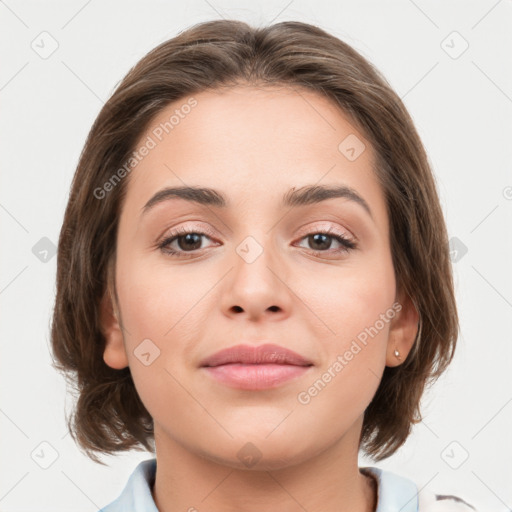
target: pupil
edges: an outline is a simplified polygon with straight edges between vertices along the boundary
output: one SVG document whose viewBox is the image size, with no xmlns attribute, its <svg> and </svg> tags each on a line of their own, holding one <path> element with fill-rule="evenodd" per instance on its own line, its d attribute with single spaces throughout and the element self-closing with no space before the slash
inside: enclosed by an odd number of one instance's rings
<svg viewBox="0 0 512 512">
<path fill-rule="evenodd" d="M 200 248 L 201 242 L 200 235 L 196 233 L 189 233 L 180 238 L 180 242 L 183 238 L 186 240 L 185 245 L 183 248 L 181 243 L 179 243 L 181 249 L 190 249 L 194 250 L 195 249 Z M 190 245 L 191 243 L 193 246 L 192 248 Z M 197 245 L 199 247 L 194 247 Z"/>
<path fill-rule="evenodd" d="M 318 244 L 318 242 L 320 243 L 320 247 L 318 248 L 322 249 L 329 248 L 330 244 L 331 243 L 326 243 L 326 239 L 327 239 L 331 238 L 327 235 L 323 234 L 316 234 L 312 236 L 309 237 L 313 239 L 314 244 Z"/>
</svg>

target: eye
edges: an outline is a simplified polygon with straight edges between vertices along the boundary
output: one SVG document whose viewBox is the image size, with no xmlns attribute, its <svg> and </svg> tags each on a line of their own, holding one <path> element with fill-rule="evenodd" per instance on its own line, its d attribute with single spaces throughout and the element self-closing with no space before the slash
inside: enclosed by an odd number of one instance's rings
<svg viewBox="0 0 512 512">
<path fill-rule="evenodd" d="M 193 230 L 184 228 L 180 228 L 171 232 L 158 246 L 164 253 L 172 256 L 183 257 L 187 257 L 186 253 L 196 251 L 202 249 L 202 237 L 210 238 L 211 233 L 206 233 L 199 230 Z"/>
<path fill-rule="evenodd" d="M 356 243 L 348 239 L 343 234 L 339 233 L 334 230 L 329 229 L 326 231 L 313 232 L 300 239 L 305 240 L 312 246 L 313 253 L 317 254 L 324 253 L 332 253 L 336 254 L 341 253 L 345 253 L 357 247 Z M 336 249 L 331 249 L 332 242 L 333 240 L 341 246 Z"/>
<path fill-rule="evenodd" d="M 202 244 L 203 237 L 210 239 L 213 233 L 206 231 L 186 229 L 187 228 L 181 228 L 170 232 L 168 236 L 158 245 L 159 249 L 164 253 L 171 256 L 180 257 L 192 257 L 196 251 L 203 249 Z M 327 230 L 312 232 L 299 240 L 306 240 L 312 247 L 312 252 L 317 255 L 324 253 L 333 254 L 346 253 L 357 247 L 356 243 L 332 229 Z M 332 249 L 331 246 L 333 241 L 341 246 L 336 249 Z"/>
</svg>

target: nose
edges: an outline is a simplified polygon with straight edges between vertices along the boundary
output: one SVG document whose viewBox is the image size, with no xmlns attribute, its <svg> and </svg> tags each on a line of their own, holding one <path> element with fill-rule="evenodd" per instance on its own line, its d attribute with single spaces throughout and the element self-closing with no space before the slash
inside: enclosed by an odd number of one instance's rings
<svg viewBox="0 0 512 512">
<path fill-rule="evenodd" d="M 237 316 L 253 322 L 265 319 L 274 321 L 281 320 L 289 316 L 292 303 L 292 292 L 286 282 L 288 274 L 276 252 L 277 248 L 265 247 L 249 237 L 239 245 L 233 258 L 233 266 L 224 283 L 222 299 L 222 308 L 225 314 L 233 317 Z"/>
</svg>

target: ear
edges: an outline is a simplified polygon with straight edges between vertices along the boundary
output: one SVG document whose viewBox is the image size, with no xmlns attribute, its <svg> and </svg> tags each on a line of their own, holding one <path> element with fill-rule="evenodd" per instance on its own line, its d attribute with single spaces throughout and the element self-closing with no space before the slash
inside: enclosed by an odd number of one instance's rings
<svg viewBox="0 0 512 512">
<path fill-rule="evenodd" d="M 121 327 L 120 316 L 109 289 L 107 289 L 100 302 L 100 317 L 101 329 L 106 340 L 103 358 L 106 364 L 112 368 L 117 369 L 122 369 L 128 366 L 128 361 L 125 349 L 122 330 Z"/>
<path fill-rule="evenodd" d="M 401 307 L 396 313 L 395 317 L 391 321 L 387 348 L 386 361 L 386 366 L 393 367 L 400 365 L 404 362 L 413 347 L 419 326 L 419 314 L 414 303 L 405 292 L 397 295 L 397 302 Z M 399 356 L 395 356 L 395 350 L 399 351 Z"/>
</svg>

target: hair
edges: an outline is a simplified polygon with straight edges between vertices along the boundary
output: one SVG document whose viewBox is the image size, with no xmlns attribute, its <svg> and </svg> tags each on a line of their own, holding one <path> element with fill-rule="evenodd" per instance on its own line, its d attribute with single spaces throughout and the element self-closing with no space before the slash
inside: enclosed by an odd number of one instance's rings
<svg viewBox="0 0 512 512">
<path fill-rule="evenodd" d="M 375 153 L 375 173 L 385 195 L 390 231 L 390 244 L 397 288 L 408 295 L 419 313 L 421 337 L 417 336 L 406 360 L 396 367 L 386 367 L 377 391 L 365 411 L 359 446 L 368 456 L 378 461 L 392 455 L 406 440 L 413 424 L 421 421 L 420 400 L 426 387 L 437 379 L 453 359 L 459 329 L 447 233 L 434 178 L 425 150 L 405 106 L 382 75 L 362 56 L 350 46 L 318 27 L 297 21 L 287 21 L 257 29 L 237 20 L 219 20 L 196 24 L 155 48 L 132 67 L 100 111 L 89 133 L 73 179 L 58 244 L 55 304 L 51 328 L 51 340 L 54 367 L 65 375 L 76 394 L 74 410 L 67 420 L 72 437 L 90 458 L 102 464 L 94 452 L 107 454 L 130 449 L 154 451 L 153 420 L 137 394 L 129 367 L 119 370 L 109 367 L 103 360 L 105 340 L 100 321 L 100 304 L 106 293 L 117 297 L 114 283 L 117 227 L 129 179 L 121 179 L 100 199 L 96 193 L 130 157 L 136 145 L 155 116 L 170 103 L 198 92 L 241 85 L 305 88 L 330 99 L 370 141 Z"/>
</svg>

